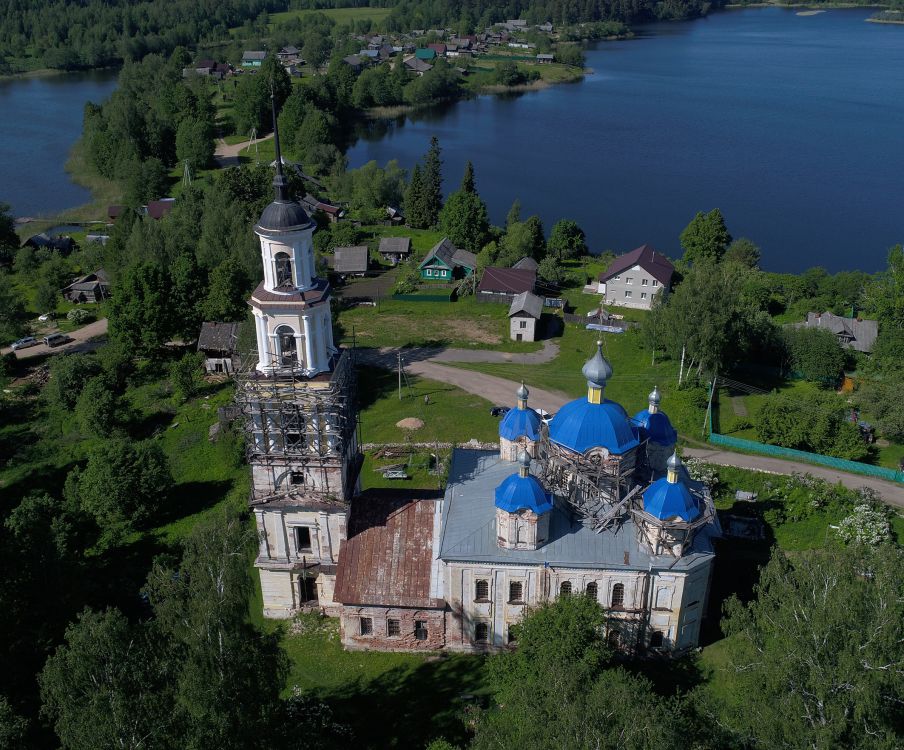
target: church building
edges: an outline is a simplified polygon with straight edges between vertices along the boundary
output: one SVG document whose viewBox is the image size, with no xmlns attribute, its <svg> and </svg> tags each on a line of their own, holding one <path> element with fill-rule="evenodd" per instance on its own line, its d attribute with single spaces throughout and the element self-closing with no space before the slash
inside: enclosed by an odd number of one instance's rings
<svg viewBox="0 0 904 750">
<path fill-rule="evenodd" d="M 313 223 L 288 193 L 276 134 L 275 197 L 256 225 L 265 277 L 249 301 L 256 321 L 256 361 L 237 375 L 237 401 L 244 419 L 259 547 L 255 563 L 260 576 L 265 616 L 286 618 L 309 608 L 340 618 L 342 643 L 349 649 L 489 651 L 514 643 L 518 624 L 528 607 L 562 596 L 583 595 L 595 597 L 606 613 L 609 644 L 629 654 L 681 653 L 697 646 L 715 559 L 711 540 L 721 534 L 712 500 L 704 486 L 690 478 L 675 450 L 677 435 L 662 407 L 658 387 L 649 394 L 649 407 L 631 418 L 621 405 L 604 397 L 613 370 L 599 345 L 582 369 L 588 393 L 568 403 L 546 425 L 529 405 L 529 390 L 523 383 L 515 394 L 517 405 L 499 423 L 499 450 L 454 449 L 446 491 L 361 490 L 353 352 L 341 349 L 333 342 L 329 284 L 316 276 L 312 244 Z"/>
</svg>

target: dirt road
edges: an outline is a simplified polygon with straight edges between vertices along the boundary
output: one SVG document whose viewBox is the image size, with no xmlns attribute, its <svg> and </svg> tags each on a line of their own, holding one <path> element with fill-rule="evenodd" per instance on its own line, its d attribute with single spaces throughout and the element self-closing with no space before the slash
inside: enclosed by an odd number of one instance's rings
<svg viewBox="0 0 904 750">
<path fill-rule="evenodd" d="M 57 347 L 51 348 L 42 343 L 38 345 L 24 349 L 15 352 L 17 359 L 22 360 L 64 352 L 83 352 L 95 350 L 101 343 L 89 340 L 98 337 L 103 336 L 107 333 L 108 321 L 105 317 L 67 334 L 73 340 L 66 344 Z M 5 354 L 12 350 L 8 347 L 4 347 L 0 353 Z"/>
</svg>

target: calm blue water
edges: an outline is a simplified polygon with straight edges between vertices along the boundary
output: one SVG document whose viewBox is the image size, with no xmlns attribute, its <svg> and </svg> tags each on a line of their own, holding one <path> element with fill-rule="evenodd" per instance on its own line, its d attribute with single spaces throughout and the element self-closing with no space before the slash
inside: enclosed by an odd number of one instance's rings
<svg viewBox="0 0 904 750">
<path fill-rule="evenodd" d="M 14 216 L 31 216 L 54 213 L 88 202 L 91 197 L 89 191 L 72 183 L 64 168 L 70 149 L 81 133 L 84 104 L 88 101 L 101 102 L 114 90 L 117 73 L 109 71 L 67 74 L 43 78 L 0 80 L 0 202 L 11 204 Z"/>
<path fill-rule="evenodd" d="M 466 159 L 474 161 L 479 191 L 488 203 L 493 221 L 501 224 L 514 198 L 521 199 L 523 216 L 539 213 L 548 229 L 560 217 L 574 218 L 586 230 L 592 250 L 626 250 L 648 241 L 667 254 L 680 255 L 678 235 L 696 211 L 720 207 L 734 236 L 749 236 L 763 248 L 763 266 L 770 270 L 795 271 L 819 264 L 831 270 L 860 268 L 871 272 L 884 266 L 888 246 L 904 240 L 904 27 L 864 23 L 871 10 L 834 10 L 804 18 L 791 9 L 761 8 L 716 13 L 704 20 L 646 27 L 641 39 L 604 43 L 587 53 L 587 65 L 596 71 L 579 84 L 559 86 L 514 98 L 482 97 L 391 124 L 362 138 L 348 153 L 352 168 L 374 159 L 381 163 L 394 158 L 408 168 L 426 151 L 431 135 L 437 134 L 443 150 L 447 191 L 457 188 Z"/>
</svg>

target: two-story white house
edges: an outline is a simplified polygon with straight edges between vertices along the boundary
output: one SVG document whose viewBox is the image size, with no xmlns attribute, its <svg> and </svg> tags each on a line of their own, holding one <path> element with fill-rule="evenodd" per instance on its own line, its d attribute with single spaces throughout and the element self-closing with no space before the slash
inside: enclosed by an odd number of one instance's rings
<svg viewBox="0 0 904 750">
<path fill-rule="evenodd" d="M 606 271 L 598 277 L 598 291 L 603 297 L 604 304 L 643 309 L 650 309 L 656 294 L 667 294 L 674 271 L 674 266 L 668 258 L 654 249 L 651 245 L 645 244 L 627 253 L 617 257 Z"/>
</svg>

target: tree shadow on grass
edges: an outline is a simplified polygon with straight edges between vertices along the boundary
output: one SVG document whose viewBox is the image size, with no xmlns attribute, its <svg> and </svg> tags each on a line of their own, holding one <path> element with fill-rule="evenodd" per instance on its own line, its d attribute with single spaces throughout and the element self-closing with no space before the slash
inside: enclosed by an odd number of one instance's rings
<svg viewBox="0 0 904 750">
<path fill-rule="evenodd" d="M 350 725 L 354 733 L 354 746 L 360 748 L 424 748 L 433 738 L 444 737 L 454 743 L 465 744 L 468 738 L 464 721 L 466 707 L 476 701 L 474 695 L 483 692 L 483 658 L 475 656 L 437 657 L 413 669 L 397 667 L 366 683 L 359 681 L 336 691 L 323 693 L 321 697 L 333 707 L 337 720 Z"/>
<path fill-rule="evenodd" d="M 233 486 L 232 481 L 226 480 L 200 482 L 196 481 L 179 483 L 171 491 L 162 510 L 154 520 L 155 525 L 165 525 L 186 517 L 199 513 L 214 506 L 225 498 Z"/>
</svg>

